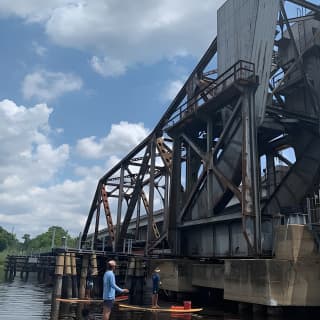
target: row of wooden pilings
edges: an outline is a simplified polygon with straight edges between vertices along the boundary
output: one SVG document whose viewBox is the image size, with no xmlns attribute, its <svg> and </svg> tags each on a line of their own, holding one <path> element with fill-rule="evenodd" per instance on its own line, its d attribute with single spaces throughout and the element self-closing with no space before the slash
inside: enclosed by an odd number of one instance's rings
<svg viewBox="0 0 320 320">
<path fill-rule="evenodd" d="M 59 315 L 60 303 L 57 299 L 62 297 L 62 294 L 66 298 L 77 298 L 81 299 L 85 298 L 85 294 L 88 271 L 90 266 L 90 274 L 93 278 L 98 275 L 97 261 L 95 253 L 81 255 L 82 259 L 81 264 L 79 287 L 78 286 L 77 261 L 76 253 L 70 253 L 67 252 L 63 253 L 58 253 L 56 257 L 56 263 L 54 275 L 54 286 L 52 296 L 52 306 L 51 319 L 58 319 Z"/>
<path fill-rule="evenodd" d="M 10 281 L 14 280 L 18 272 L 20 272 L 20 278 L 25 281 L 27 281 L 29 277 L 29 273 L 37 272 L 37 277 L 39 282 L 50 282 L 50 277 L 52 273 L 52 262 L 54 258 L 53 256 L 28 256 L 12 255 L 8 255 L 6 259 L 4 270 L 6 280 Z"/>
<path fill-rule="evenodd" d="M 99 256 L 99 263 L 97 263 L 97 254 L 91 251 L 91 252 L 74 253 L 66 252 L 57 253 L 54 275 L 54 285 L 52 295 L 52 299 L 51 320 L 59 319 L 60 306 L 60 302 L 58 298 L 65 298 L 82 299 L 86 298 L 86 292 L 87 280 L 88 274 L 94 283 L 94 287 L 91 298 L 97 297 L 102 300 L 102 281 L 103 273 L 106 267 L 107 257 L 103 254 Z M 116 271 L 117 281 L 120 280 L 119 284 L 129 288 L 131 302 L 141 303 L 144 297 L 146 272 L 146 263 L 142 257 L 138 257 L 118 256 L 112 255 L 108 258 L 116 259 L 118 263 L 118 267 Z"/>
</svg>

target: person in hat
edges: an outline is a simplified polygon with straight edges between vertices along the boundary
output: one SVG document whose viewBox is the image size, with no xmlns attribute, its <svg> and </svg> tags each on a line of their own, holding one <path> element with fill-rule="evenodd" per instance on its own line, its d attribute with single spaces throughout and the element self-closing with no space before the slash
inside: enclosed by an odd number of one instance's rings
<svg viewBox="0 0 320 320">
<path fill-rule="evenodd" d="M 160 274 L 159 276 L 160 271 L 159 267 L 156 267 L 152 275 L 152 282 L 153 286 L 152 291 L 152 308 L 159 308 L 158 301 L 158 295 L 160 284 L 161 284 L 160 279 Z"/>
<path fill-rule="evenodd" d="M 115 298 L 115 292 L 127 293 L 130 291 L 127 289 L 123 289 L 119 287 L 116 285 L 114 271 L 116 267 L 116 262 L 113 260 L 111 260 L 107 262 L 107 270 L 104 275 L 103 280 L 103 320 L 109 320 L 111 311 Z"/>
</svg>

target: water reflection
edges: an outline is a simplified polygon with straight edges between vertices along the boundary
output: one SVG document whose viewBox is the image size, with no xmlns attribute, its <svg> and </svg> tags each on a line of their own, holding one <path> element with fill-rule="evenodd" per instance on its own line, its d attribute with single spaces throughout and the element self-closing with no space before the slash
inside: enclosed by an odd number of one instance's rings
<svg viewBox="0 0 320 320">
<path fill-rule="evenodd" d="M 0 319 L 13 320 L 53 320 L 51 317 L 51 300 L 52 288 L 39 284 L 36 280 L 31 277 L 27 283 L 17 277 L 13 282 L 0 283 Z M 302 309 L 293 309 L 285 315 L 281 313 L 277 315 L 268 316 L 266 313 L 255 313 L 239 315 L 230 313 L 224 313 L 211 308 L 206 307 L 203 312 L 196 314 L 177 314 L 150 312 L 120 310 L 116 305 L 111 316 L 111 320 L 175 320 L 179 319 L 184 320 L 219 320 L 223 319 L 228 320 L 240 320 L 244 319 L 261 320 L 299 319 L 300 320 L 304 318 L 313 319 L 319 319 L 319 313 L 312 310 L 307 311 Z M 102 305 L 96 304 L 74 304 L 60 303 L 59 309 L 59 313 L 56 320 L 62 320 L 89 319 L 102 320 Z M 89 317 L 83 318 L 82 311 L 87 308 L 89 312 Z M 162 302 L 162 306 L 166 307 L 171 304 L 167 302 Z"/>
<path fill-rule="evenodd" d="M 51 303 L 51 289 L 41 285 L 35 285 L 31 282 L 24 282 L 17 278 L 15 281 L 8 283 L 0 283 L 0 319 L 12 320 L 23 319 L 50 319 Z"/>
</svg>

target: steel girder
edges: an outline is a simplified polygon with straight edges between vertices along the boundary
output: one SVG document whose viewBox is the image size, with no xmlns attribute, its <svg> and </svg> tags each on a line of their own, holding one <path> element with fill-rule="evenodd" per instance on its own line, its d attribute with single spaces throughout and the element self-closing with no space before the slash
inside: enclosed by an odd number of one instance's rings
<svg viewBox="0 0 320 320">
<path fill-rule="evenodd" d="M 318 118 L 316 114 L 319 109 L 319 98 L 316 93 L 320 82 L 315 75 L 310 73 L 307 67 L 316 63 L 317 53 L 313 48 L 297 46 L 296 29 L 287 16 L 281 1 L 280 15 L 281 35 L 274 39 L 277 48 L 274 52 L 270 77 L 267 84 L 268 95 L 262 122 L 256 121 L 255 109 L 259 102 L 255 93 L 259 86 L 257 75 L 261 71 L 250 61 L 239 61 L 223 72 L 206 70 L 219 50 L 215 39 L 150 135 L 99 180 L 82 237 L 82 243 L 86 241 L 92 220 L 96 214 L 95 241 L 97 243 L 101 196 L 101 190 L 105 184 L 108 197 L 117 201 L 111 210 L 116 211 L 117 220 L 114 250 L 119 250 L 128 234 L 129 223 L 136 222 L 135 239 L 140 240 L 139 233 L 142 201 L 148 222 L 145 246 L 146 254 L 165 241 L 174 255 L 215 256 L 248 256 L 272 253 L 272 239 L 274 218 L 288 206 L 300 206 L 307 193 L 313 188 L 318 178 L 320 157 L 319 153 Z M 301 111 L 293 102 L 293 93 L 299 89 L 307 98 Z M 157 234 L 153 216 L 156 209 L 163 211 L 163 223 Z M 318 13 L 319 7 L 307 1 L 292 1 Z M 277 171 L 276 158 L 285 164 L 285 172 L 279 176 Z M 294 159 L 290 159 L 281 152 L 289 149 L 294 151 Z M 295 131 L 298 122 L 299 134 Z"/>
</svg>

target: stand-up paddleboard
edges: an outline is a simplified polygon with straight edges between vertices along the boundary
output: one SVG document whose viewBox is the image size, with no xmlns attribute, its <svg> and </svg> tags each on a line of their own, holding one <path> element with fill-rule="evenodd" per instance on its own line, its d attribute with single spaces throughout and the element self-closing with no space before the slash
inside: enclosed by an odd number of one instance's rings
<svg viewBox="0 0 320 320">
<path fill-rule="evenodd" d="M 101 299 L 82 299 L 72 298 L 68 299 L 64 298 L 56 298 L 56 300 L 61 302 L 68 303 L 74 303 L 72 304 L 81 303 L 86 303 L 90 304 L 97 303 L 103 303 L 103 300 Z M 115 298 L 115 303 L 120 303 L 118 302 L 126 301 L 128 300 L 128 296 L 119 296 Z"/>
<path fill-rule="evenodd" d="M 121 309 L 121 308 L 129 310 L 145 311 L 158 312 L 162 312 L 181 313 L 194 313 L 199 312 L 203 310 L 203 308 L 199 308 L 183 309 L 164 308 L 158 308 L 144 307 L 133 305 L 123 304 L 119 304 L 119 308 Z"/>
</svg>

